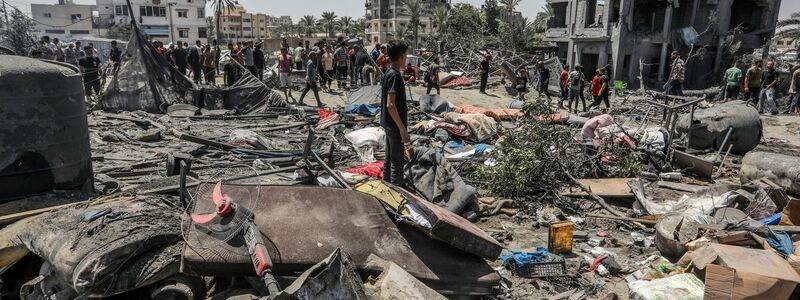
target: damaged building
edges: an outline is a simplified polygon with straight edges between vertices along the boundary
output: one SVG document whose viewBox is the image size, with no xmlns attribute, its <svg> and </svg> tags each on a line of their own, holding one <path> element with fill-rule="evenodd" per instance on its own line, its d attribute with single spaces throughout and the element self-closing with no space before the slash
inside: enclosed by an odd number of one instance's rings
<svg viewBox="0 0 800 300">
<path fill-rule="evenodd" d="M 748 53 L 768 47 L 778 18 L 781 0 L 547 0 L 548 4 L 552 9 L 553 15 L 549 21 L 544 40 L 557 43 L 559 48 L 558 56 L 571 67 L 580 63 L 589 76 L 597 68 L 610 64 L 613 68 L 613 79 L 627 82 L 631 86 L 639 86 L 642 82 L 647 86 L 660 86 L 670 74 L 670 53 L 676 49 L 685 58 L 691 52 L 693 57 L 687 63 L 685 87 L 694 89 L 705 88 L 715 83 L 734 56 Z M 642 81 L 638 81 L 641 73 Z"/>
</svg>

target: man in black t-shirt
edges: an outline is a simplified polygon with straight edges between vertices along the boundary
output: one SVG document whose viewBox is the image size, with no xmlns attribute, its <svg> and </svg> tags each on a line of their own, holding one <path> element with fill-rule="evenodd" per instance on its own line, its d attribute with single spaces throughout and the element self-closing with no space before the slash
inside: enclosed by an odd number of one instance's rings
<svg viewBox="0 0 800 300">
<path fill-rule="evenodd" d="M 780 112 L 775 101 L 775 86 L 779 83 L 778 78 L 778 74 L 774 67 L 775 64 L 774 61 L 768 61 L 766 65 L 766 70 L 763 71 L 761 77 L 761 92 L 758 109 L 760 113 L 764 113 L 765 108 L 766 104 L 769 104 L 771 111 L 771 115 L 776 115 Z"/>
<path fill-rule="evenodd" d="M 113 71 L 115 74 L 118 70 L 120 65 L 122 52 L 117 46 L 117 42 L 114 39 L 111 43 L 111 49 L 109 54 L 109 58 L 113 65 Z"/>
<path fill-rule="evenodd" d="M 183 43 L 179 40 L 176 44 L 176 47 L 171 56 L 174 63 L 179 72 L 183 75 L 187 75 L 188 55 L 187 50 L 183 47 Z"/>
<path fill-rule="evenodd" d="M 94 49 L 90 46 L 86 46 L 84 49 L 86 56 L 80 59 L 78 63 L 79 64 L 82 76 L 87 104 L 91 102 L 91 96 L 95 93 L 99 94 L 101 89 L 100 76 L 100 67 L 101 63 L 100 59 L 94 56 Z"/>
<path fill-rule="evenodd" d="M 406 64 L 408 44 L 403 41 L 389 41 L 387 52 L 391 65 L 386 72 L 382 81 L 381 94 L 381 125 L 384 129 L 387 143 L 386 148 L 384 167 L 384 180 L 399 186 L 404 184 L 403 172 L 405 163 L 410 155 L 410 139 L 407 129 L 407 104 L 405 84 L 400 69 Z"/>
<path fill-rule="evenodd" d="M 486 94 L 486 89 L 488 81 L 489 70 L 490 66 L 490 61 L 491 57 L 488 53 L 487 55 L 485 55 L 483 60 L 481 61 L 479 65 L 480 69 L 480 93 L 485 94 Z"/>
</svg>

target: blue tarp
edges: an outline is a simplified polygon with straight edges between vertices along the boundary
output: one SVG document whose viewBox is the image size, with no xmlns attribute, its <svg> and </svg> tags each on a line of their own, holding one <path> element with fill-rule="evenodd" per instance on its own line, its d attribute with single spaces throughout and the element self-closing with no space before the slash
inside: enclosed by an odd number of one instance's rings
<svg viewBox="0 0 800 300">
<path fill-rule="evenodd" d="M 347 106 L 344 110 L 345 113 L 352 113 L 364 115 L 369 116 L 373 116 L 378 114 L 381 110 L 380 104 L 352 104 Z"/>
</svg>

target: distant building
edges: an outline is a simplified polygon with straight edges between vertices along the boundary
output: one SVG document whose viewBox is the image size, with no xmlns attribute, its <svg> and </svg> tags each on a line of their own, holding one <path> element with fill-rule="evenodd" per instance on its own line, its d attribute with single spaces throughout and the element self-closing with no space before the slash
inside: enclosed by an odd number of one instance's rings
<svg viewBox="0 0 800 300">
<path fill-rule="evenodd" d="M 670 53 L 675 49 L 685 57 L 693 47 L 697 56 L 687 63 L 685 75 L 685 88 L 705 88 L 720 81 L 722 71 L 729 67 L 733 55 L 748 53 L 767 47 L 776 26 L 781 0 L 699 0 L 695 1 L 633 0 L 546 0 L 553 13 L 546 30 L 544 41 L 558 43 L 558 56 L 571 67 L 580 63 L 587 75 L 593 75 L 596 68 L 611 64 L 613 79 L 626 81 L 638 87 L 640 74 L 645 85 L 660 87 L 668 76 L 671 68 Z M 728 41 L 733 41 L 734 47 L 728 47 Z M 714 23 L 709 22 L 709 16 L 713 16 Z M 736 51 L 732 56 L 730 50 Z M 698 52 L 699 47 L 705 50 Z"/>
<path fill-rule="evenodd" d="M 268 37 L 268 31 L 269 17 L 262 13 L 248 13 L 243 6 L 237 5 L 233 10 L 225 10 L 222 15 L 221 32 L 225 40 L 229 42 L 235 42 L 256 39 L 264 39 Z"/>
<path fill-rule="evenodd" d="M 68 3 L 60 0 L 59 4 L 31 4 L 31 11 L 32 17 L 35 21 L 35 28 L 40 36 L 48 36 L 51 38 L 57 38 L 63 41 L 68 41 L 89 36 L 98 36 L 102 33 L 96 25 L 93 13 L 96 9 L 96 5 L 84 5 Z"/>
<path fill-rule="evenodd" d="M 196 40 L 206 41 L 209 36 L 206 20 L 205 8 L 206 4 L 205 0 L 130 0 L 132 8 L 132 14 L 125 0 L 97 0 L 97 9 L 99 13 L 101 27 L 108 28 L 116 24 L 129 24 L 134 17 L 144 34 L 153 39 L 162 40 L 166 43 L 180 40 L 191 44 Z"/>
<path fill-rule="evenodd" d="M 282 16 L 278 17 L 274 16 L 267 16 L 268 18 L 267 26 L 270 33 L 274 33 L 279 26 L 286 25 L 292 25 L 293 23 L 292 18 L 289 16 Z"/>
<path fill-rule="evenodd" d="M 781 39 L 774 39 L 772 42 L 772 48 L 771 50 L 780 52 L 791 51 L 797 51 L 800 46 L 800 40 L 796 39 L 786 38 Z"/>
<path fill-rule="evenodd" d="M 401 26 L 407 26 L 410 20 L 407 14 L 405 6 L 402 1 L 396 0 L 366 0 L 365 6 L 366 10 L 366 17 L 368 26 L 367 31 L 370 43 L 384 43 L 394 38 L 395 33 L 397 28 Z M 440 7 L 448 9 L 451 7 L 450 0 L 424 0 L 424 8 L 423 13 L 420 19 L 421 26 L 418 31 L 420 36 L 425 36 L 434 30 L 433 23 L 431 19 L 431 15 L 434 10 Z"/>
</svg>

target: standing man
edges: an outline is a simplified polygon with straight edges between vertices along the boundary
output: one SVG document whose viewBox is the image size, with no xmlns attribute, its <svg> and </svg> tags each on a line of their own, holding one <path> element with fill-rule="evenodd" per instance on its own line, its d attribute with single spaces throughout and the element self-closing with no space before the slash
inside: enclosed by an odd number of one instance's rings
<svg viewBox="0 0 800 300">
<path fill-rule="evenodd" d="M 112 40 L 111 45 L 111 47 L 109 55 L 109 60 L 112 62 L 113 66 L 113 73 L 116 74 L 119 68 L 121 61 L 122 50 L 117 47 L 117 42 L 116 40 Z"/>
<path fill-rule="evenodd" d="M 537 61 L 537 71 L 539 76 L 539 80 L 537 88 L 538 93 L 540 98 L 544 94 L 547 98 L 549 104 L 552 100 L 548 92 L 549 81 L 550 77 L 550 72 L 549 68 L 547 68 L 542 60 Z"/>
<path fill-rule="evenodd" d="M 188 55 L 187 59 L 192 71 L 193 80 L 196 84 L 200 83 L 202 76 L 202 64 L 200 50 L 202 46 L 200 41 L 196 39 L 195 45 L 188 47 L 187 52 L 188 50 Z"/>
<path fill-rule="evenodd" d="M 100 59 L 94 56 L 94 52 L 91 46 L 86 46 L 84 49 L 86 57 L 80 59 L 78 64 L 80 68 L 83 79 L 85 94 L 87 103 L 91 103 L 91 96 L 94 94 L 99 94 L 101 89 L 100 76 L 100 67 L 101 63 Z"/>
<path fill-rule="evenodd" d="M 762 60 L 756 60 L 747 71 L 745 74 L 744 84 L 745 90 L 744 101 L 753 101 L 753 106 L 758 106 L 761 95 L 762 75 Z"/>
<path fill-rule="evenodd" d="M 322 79 L 322 86 L 324 91 L 331 92 L 331 84 L 335 76 L 334 63 L 335 58 L 332 49 L 329 45 L 326 45 L 324 49 L 324 53 L 321 60 L 322 62 L 324 73 L 321 75 Z"/>
<path fill-rule="evenodd" d="M 573 71 L 569 75 L 568 79 L 569 83 L 569 91 L 567 111 L 577 113 L 578 109 L 578 101 L 579 99 L 583 100 L 583 110 L 586 111 L 586 106 L 585 99 L 581 97 L 583 87 L 585 80 L 585 78 L 582 72 L 582 66 L 577 64 L 576 64 Z M 575 103 L 575 107 L 572 111 L 572 107 L 573 102 Z"/>
<path fill-rule="evenodd" d="M 798 99 L 800 99 L 800 93 L 797 92 L 800 91 L 800 65 L 795 65 L 792 69 L 792 74 L 790 86 L 789 90 L 791 95 L 790 99 L 789 108 L 786 114 L 800 114 L 800 107 L 798 107 Z"/>
<path fill-rule="evenodd" d="M 364 69 L 367 66 L 372 65 L 369 61 L 369 55 L 364 48 L 358 46 L 355 56 L 355 67 L 354 71 L 360 79 L 360 85 L 358 86 L 363 86 L 365 82 Z"/>
<path fill-rule="evenodd" d="M 779 81 L 779 76 L 777 72 L 774 68 L 774 61 L 768 61 L 766 65 L 766 70 L 763 71 L 761 77 L 762 81 L 761 88 L 761 92 L 759 104 L 758 109 L 760 113 L 764 113 L 765 107 L 765 100 L 769 104 L 771 111 L 771 115 L 776 115 L 780 112 L 774 98 L 775 91 L 775 87 Z"/>
<path fill-rule="evenodd" d="M 742 65 L 742 61 L 736 61 L 733 66 L 725 71 L 723 79 L 726 83 L 725 93 L 723 102 L 726 102 L 730 100 L 736 100 L 738 96 L 742 82 L 743 73 L 741 69 Z"/>
<path fill-rule="evenodd" d="M 336 71 L 337 69 L 338 87 L 340 89 L 345 89 L 347 84 L 347 75 L 349 58 L 345 42 L 341 42 L 339 46 L 334 52 Z"/>
<path fill-rule="evenodd" d="M 215 55 L 214 62 L 216 73 L 218 76 L 220 71 L 219 66 L 219 61 L 221 57 L 221 50 L 216 39 L 214 39 L 212 43 L 213 45 L 212 47 L 216 56 Z"/>
<path fill-rule="evenodd" d="M 424 80 L 426 84 L 427 88 L 426 94 L 430 95 L 432 89 L 435 88 L 437 92 L 437 95 L 440 95 L 439 78 L 438 72 L 439 74 L 440 64 L 439 66 L 440 61 L 439 57 L 434 58 L 434 63 L 429 66 L 424 77 Z"/>
<path fill-rule="evenodd" d="M 65 62 L 72 64 L 76 66 L 78 65 L 79 53 L 75 47 L 74 43 L 69 43 L 67 48 L 64 52 L 65 56 Z"/>
<path fill-rule="evenodd" d="M 488 82 L 489 71 L 490 65 L 491 56 L 487 53 L 483 58 L 483 60 L 479 63 L 480 71 L 480 93 L 482 94 L 486 94 L 486 89 Z"/>
<path fill-rule="evenodd" d="M 299 70 L 303 70 L 304 58 L 305 57 L 303 43 L 299 42 L 297 47 L 294 50 L 293 56 L 294 54 L 295 69 Z"/>
<path fill-rule="evenodd" d="M 53 40 L 54 50 L 54 54 L 55 60 L 61 62 L 65 62 L 65 54 L 59 39 L 55 38 Z"/>
<path fill-rule="evenodd" d="M 609 97 L 608 99 L 609 91 L 608 87 L 609 79 L 605 73 L 605 69 L 597 69 L 595 78 L 598 80 L 596 82 L 594 78 L 592 81 L 592 95 L 594 96 L 594 100 L 590 107 L 599 107 L 602 101 L 606 104 L 606 108 L 610 108 Z"/>
<path fill-rule="evenodd" d="M 248 40 L 245 44 L 245 47 L 242 48 L 238 54 L 240 62 L 241 60 L 244 66 L 252 75 L 257 77 L 255 63 L 255 58 L 253 46 L 253 42 Z"/>
<path fill-rule="evenodd" d="M 311 52 L 306 66 L 306 86 L 302 93 L 298 104 L 301 105 L 305 105 L 303 101 L 307 93 L 311 90 L 313 91 L 318 107 L 320 108 L 323 106 L 320 100 L 319 95 L 319 90 L 318 83 L 319 79 L 318 68 L 316 64 L 317 56 L 318 54 L 314 52 Z"/>
<path fill-rule="evenodd" d="M 224 66 L 223 75 L 223 79 L 227 87 L 233 86 L 238 79 L 237 68 L 235 59 L 231 56 L 226 62 Z"/>
<path fill-rule="evenodd" d="M 671 57 L 673 60 L 671 72 L 666 85 L 666 91 L 668 95 L 683 96 L 683 84 L 685 76 L 685 64 L 683 60 L 682 60 L 678 51 L 672 51 Z"/>
<path fill-rule="evenodd" d="M 292 56 L 288 54 L 288 48 L 281 48 L 281 53 L 278 58 L 279 80 L 281 89 L 284 93 L 286 101 L 288 102 L 290 98 L 294 100 L 293 96 L 291 94 L 291 88 L 292 84 L 290 76 L 292 71 L 293 60 Z"/>
<path fill-rule="evenodd" d="M 77 58 L 80 59 L 85 57 L 86 55 L 85 49 L 81 48 L 81 43 L 80 41 L 76 41 L 75 44 L 75 49 L 77 50 L 78 56 Z"/>
<path fill-rule="evenodd" d="M 215 79 L 217 63 L 216 59 L 217 55 L 215 48 L 208 45 L 206 45 L 205 48 L 204 62 L 203 63 L 205 78 L 206 83 L 212 85 L 216 85 Z"/>
<path fill-rule="evenodd" d="M 176 42 L 176 48 L 172 51 L 171 57 L 174 64 L 178 70 L 180 74 L 186 76 L 187 72 L 188 58 L 188 54 L 181 41 Z"/>
<path fill-rule="evenodd" d="M 385 74 L 381 84 L 381 103 L 382 111 L 380 123 L 385 130 L 386 148 L 384 167 L 384 180 L 398 186 L 404 186 L 403 170 L 406 160 L 411 156 L 411 141 L 407 129 L 407 109 L 406 89 L 400 69 L 404 66 L 407 56 L 406 52 L 409 46 L 405 42 L 392 40 L 389 44 L 387 51 L 392 64 Z"/>
<path fill-rule="evenodd" d="M 259 81 L 263 81 L 263 75 L 265 67 L 266 62 L 265 59 L 265 55 L 263 51 L 261 49 L 261 43 L 258 43 L 255 47 L 254 52 L 253 50 L 254 60 L 254 64 L 257 76 L 259 80 Z"/>
<path fill-rule="evenodd" d="M 569 93 L 569 84 L 568 79 L 569 75 L 568 66 L 564 65 L 563 69 L 562 70 L 559 75 L 560 83 L 560 89 L 561 93 L 560 96 L 560 100 L 558 104 L 558 109 L 563 109 L 563 103 L 567 100 Z"/>
</svg>

